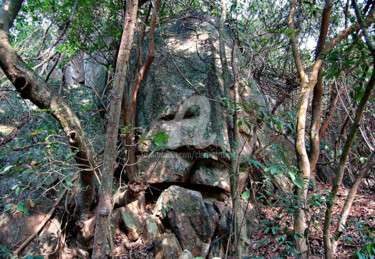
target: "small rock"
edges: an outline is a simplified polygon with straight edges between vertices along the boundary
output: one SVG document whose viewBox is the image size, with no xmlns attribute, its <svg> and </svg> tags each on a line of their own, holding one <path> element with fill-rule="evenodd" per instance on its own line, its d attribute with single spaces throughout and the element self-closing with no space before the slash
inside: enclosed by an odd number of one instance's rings
<svg viewBox="0 0 375 259">
<path fill-rule="evenodd" d="M 128 237 L 130 241 L 134 241 L 133 242 L 137 240 L 141 233 L 142 225 L 142 221 L 131 211 L 124 209 L 121 212 L 121 217 L 124 223 L 127 234 Z"/>
<path fill-rule="evenodd" d="M 156 220 L 153 216 L 146 214 L 145 218 L 146 218 L 144 222 L 145 222 L 145 232 L 143 236 L 144 241 L 145 243 L 149 243 L 153 242 L 157 238 L 159 234 L 159 230 L 158 225 Z"/>
<path fill-rule="evenodd" d="M 155 259 L 177 259 L 182 252 L 181 246 L 180 245 L 176 237 L 173 233 L 164 233 L 161 237 L 157 239 L 154 245 L 155 257 Z"/>
<path fill-rule="evenodd" d="M 185 249 L 180 256 L 179 259 L 192 259 L 194 258 L 190 251 Z"/>
</svg>

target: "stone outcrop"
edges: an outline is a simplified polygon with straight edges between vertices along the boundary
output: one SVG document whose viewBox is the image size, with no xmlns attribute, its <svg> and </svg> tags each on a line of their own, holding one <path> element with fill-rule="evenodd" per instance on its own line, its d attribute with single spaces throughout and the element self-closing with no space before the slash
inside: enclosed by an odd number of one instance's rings
<svg viewBox="0 0 375 259">
<path fill-rule="evenodd" d="M 188 249 L 195 256 L 199 256 L 204 257 L 208 254 L 209 250 L 210 239 L 216 227 L 211 222 L 210 217 L 200 193 L 177 186 L 171 186 L 161 194 L 155 206 L 154 213 L 157 215 L 169 225 L 172 231 L 176 236 L 183 250 L 184 249 Z"/>
<path fill-rule="evenodd" d="M 137 149 L 137 159 L 138 175 L 134 181 L 149 187 L 146 191 L 136 192 L 118 208 L 113 209 L 115 217 L 111 221 L 117 226 L 111 226 L 113 239 L 122 249 L 112 249 L 119 254 L 139 247 L 153 254 L 155 258 L 170 258 L 219 257 L 224 258 L 232 220 L 232 210 L 230 197 L 230 161 L 226 114 L 224 104 L 227 100 L 223 95 L 222 71 L 218 52 L 219 46 L 219 38 L 215 20 L 190 17 L 184 19 L 175 19 L 163 25 L 166 32 L 156 34 L 156 58 L 140 89 L 137 107 L 137 138 L 139 142 Z M 103 67 L 90 60 L 83 54 L 79 54 L 67 68 L 64 75 L 67 83 L 61 91 L 63 96 L 74 106 L 84 126 L 93 148 L 97 153 L 102 149 L 104 140 L 97 137 L 102 134 L 104 128 L 99 114 L 90 112 L 101 107 L 101 102 L 97 95 L 102 96 L 105 86 L 106 73 Z M 243 203 L 238 213 L 242 222 L 239 245 L 243 255 L 246 255 L 250 235 L 254 226 L 253 208 L 247 203 Z M 247 76 L 247 71 L 240 71 L 240 87 L 243 105 L 251 108 L 257 101 L 262 105 L 256 85 Z M 251 155 L 257 142 L 255 122 L 250 127 L 244 122 L 240 130 L 241 134 L 240 145 L 242 158 Z M 241 119 L 252 120 L 256 114 L 250 109 L 241 111 Z M 227 58 L 230 64 L 232 41 L 228 32 L 226 40 Z M 155 138 L 161 134 L 167 135 L 167 139 L 160 145 L 155 144 Z M 247 188 L 248 179 L 245 174 L 241 179 L 241 187 Z M 242 62 L 239 55 L 237 61 Z"/>
</svg>

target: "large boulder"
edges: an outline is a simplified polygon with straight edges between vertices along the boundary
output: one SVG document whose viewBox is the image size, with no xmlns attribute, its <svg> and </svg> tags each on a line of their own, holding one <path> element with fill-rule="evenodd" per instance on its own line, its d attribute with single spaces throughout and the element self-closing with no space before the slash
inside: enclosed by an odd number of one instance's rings
<svg viewBox="0 0 375 259">
<path fill-rule="evenodd" d="M 223 145 L 228 146 L 227 128 L 223 108 L 219 101 L 222 95 L 219 69 L 217 65 L 217 55 L 214 50 L 218 48 L 218 33 L 214 25 L 200 20 L 190 19 L 168 24 L 168 33 L 164 35 L 157 34 L 156 42 L 159 46 L 153 67 L 140 91 L 138 101 L 138 124 L 142 129 L 142 134 L 146 136 L 166 131 L 170 138 L 167 143 L 167 149 L 191 148 L 204 148 Z M 152 145 L 142 146 L 142 151 L 151 151 Z"/>
<path fill-rule="evenodd" d="M 214 160 L 210 159 L 202 159 L 197 162 L 196 168 L 192 173 L 191 177 L 188 181 L 192 184 L 197 184 L 211 186 L 216 186 L 224 190 L 229 193 L 230 191 L 229 175 L 229 171 L 224 164 Z"/>
<path fill-rule="evenodd" d="M 200 256 L 205 257 L 209 251 L 209 246 L 214 229 L 210 216 L 200 193 L 177 186 L 171 186 L 161 194 L 155 206 L 154 213 L 159 216 L 162 220 L 167 221 L 167 225 L 169 225 L 172 231 L 176 236 L 183 250 L 184 249 L 188 249 L 195 256 Z"/>
<path fill-rule="evenodd" d="M 176 19 L 164 25 L 165 32 L 157 31 L 155 37 L 155 43 L 157 47 L 155 60 L 140 89 L 137 102 L 137 126 L 141 141 L 138 147 L 138 151 L 143 154 L 138 157 L 144 159 L 139 162 L 138 167 L 142 179 L 150 184 L 167 182 L 186 183 L 205 186 L 217 187 L 229 193 L 229 173 L 227 168 L 224 164 L 230 160 L 226 107 L 228 100 L 224 95 L 224 89 L 219 51 L 219 35 L 215 19 L 200 19 L 191 17 L 187 19 Z M 249 72 L 242 69 L 244 61 L 237 51 L 234 55 L 239 68 L 239 84 L 242 103 L 244 108 L 240 110 L 240 119 L 249 122 L 240 124 L 240 139 L 238 144 L 242 150 L 241 155 L 251 155 L 257 142 L 257 138 L 254 107 L 264 104 L 256 84 L 249 76 Z M 224 36 L 228 63 L 230 67 L 233 41 L 229 31 Z M 161 146 L 152 142 L 161 134 L 165 134 L 169 136 Z M 167 157 L 154 152 L 160 147 L 172 153 L 174 157 Z M 201 155 L 188 158 L 188 153 Z M 154 156 L 147 158 L 150 153 Z"/>
<path fill-rule="evenodd" d="M 159 152 L 153 155 L 143 156 L 138 156 L 138 168 L 140 172 L 141 180 L 146 181 L 150 184 L 160 183 L 167 182 L 186 182 L 189 176 L 189 174 L 194 164 L 194 160 L 189 157 L 185 157 L 175 152 L 169 152 L 165 153 Z"/>
</svg>

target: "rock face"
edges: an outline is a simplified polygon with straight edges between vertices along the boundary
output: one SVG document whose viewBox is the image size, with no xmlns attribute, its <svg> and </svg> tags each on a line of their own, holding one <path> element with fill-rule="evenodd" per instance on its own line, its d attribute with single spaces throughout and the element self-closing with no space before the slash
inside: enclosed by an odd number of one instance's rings
<svg viewBox="0 0 375 259">
<path fill-rule="evenodd" d="M 205 257 L 209 251 L 209 247 L 210 239 L 216 227 L 211 222 L 210 217 L 200 193 L 177 186 L 171 186 L 161 194 L 155 206 L 154 212 L 163 220 L 165 220 L 176 236 L 183 250 L 184 249 L 188 249 L 195 256 Z"/>
<path fill-rule="evenodd" d="M 143 153 L 142 157 L 146 157 L 157 148 L 150 136 L 169 135 L 164 144 L 163 149 L 173 153 L 173 159 L 153 153 L 157 157 L 146 158 L 138 164 L 142 179 L 146 179 L 151 183 L 164 180 L 154 178 L 160 173 L 168 178 L 164 181 L 177 182 L 186 182 L 211 186 L 219 180 L 218 187 L 229 192 L 229 183 L 228 172 L 218 158 L 214 159 L 208 158 L 208 154 L 228 159 L 229 146 L 225 108 L 226 99 L 223 95 L 224 90 L 219 52 L 219 37 L 215 20 L 205 20 L 194 18 L 175 20 L 165 25 L 166 32 L 156 34 L 155 44 L 157 45 L 156 57 L 147 77 L 138 94 L 137 112 L 137 125 L 142 141 L 138 146 L 138 151 Z M 255 104 L 263 104 L 258 95 L 257 85 L 247 75 L 247 71 L 240 71 L 240 89 L 243 105 L 247 107 L 246 111 L 241 111 L 241 118 L 251 123 L 243 123 L 240 127 L 241 137 L 239 145 L 243 148 L 242 155 L 251 154 L 257 141 L 256 132 L 253 121 L 254 113 L 250 107 Z M 231 64 L 231 50 L 232 40 L 228 33 L 226 40 L 226 49 L 228 64 Z M 179 154 L 191 153 L 197 151 L 193 159 L 179 158 Z M 237 53 L 235 59 L 241 65 L 241 57 Z M 159 165 L 151 167 L 157 160 Z M 170 164 L 175 164 L 173 169 Z"/>
<path fill-rule="evenodd" d="M 174 152 L 170 152 L 166 153 L 159 152 L 155 155 L 151 156 L 139 156 L 138 159 L 139 163 L 138 166 L 141 176 L 141 180 L 146 181 L 151 184 L 167 182 L 186 182 L 189 176 L 190 171 L 194 164 L 193 159 L 183 156 L 178 153 Z"/>
<path fill-rule="evenodd" d="M 230 173 L 228 167 L 230 160 L 226 113 L 222 70 L 219 53 L 219 36 L 216 25 L 217 20 L 188 18 L 186 19 L 176 19 L 164 26 L 166 31 L 155 33 L 156 58 L 138 94 L 137 113 L 138 136 L 141 141 L 138 146 L 138 180 L 159 188 L 165 189 L 161 193 L 152 209 L 154 217 L 158 218 L 159 228 L 174 234 L 160 237 L 155 249 L 155 255 L 164 253 L 160 247 L 165 239 L 176 239 L 184 253 L 181 258 L 189 258 L 189 253 L 194 257 L 224 257 L 232 219 L 231 202 L 229 198 L 230 188 Z M 251 155 L 257 142 L 256 128 L 254 121 L 255 114 L 251 106 L 264 104 L 255 82 L 246 76 L 248 71 L 239 70 L 239 85 L 244 109 L 240 111 L 241 120 L 248 122 L 240 125 L 241 138 L 239 144 L 243 158 Z M 240 231 L 239 248 L 242 256 L 246 256 L 250 235 L 253 228 L 253 208 L 245 202 L 238 212 L 244 224 Z M 228 64 L 231 64 L 231 51 L 233 42 L 228 32 L 225 40 Z M 247 188 L 247 174 L 240 182 L 241 188 Z M 162 146 L 156 143 L 159 135 L 164 135 Z M 240 55 L 235 54 L 235 59 L 240 65 L 242 61 Z M 173 245 L 173 251 L 181 251 Z M 218 195 L 208 195 L 213 192 Z"/>
<path fill-rule="evenodd" d="M 215 20 L 189 19 L 176 19 L 164 25 L 163 34 L 159 31 L 155 37 L 156 58 L 140 90 L 137 106 L 137 115 L 138 139 L 141 140 L 137 148 L 137 157 L 138 175 L 136 179 L 131 179 L 151 188 L 133 195 L 144 195 L 135 202 L 126 201 L 126 205 L 115 210 L 119 227 L 113 230 L 114 240 L 123 247 L 114 251 L 132 250 L 134 246 L 146 246 L 147 252 L 152 252 L 155 258 L 170 258 L 219 257 L 224 258 L 232 220 L 230 193 L 230 160 L 227 121 L 223 91 L 222 71 L 219 54 L 219 38 Z M 67 84 L 62 90 L 62 94 L 78 113 L 93 148 L 98 154 L 105 140 L 95 137 L 104 134 L 103 125 L 98 113 L 93 114 L 90 110 L 101 107 L 100 98 L 105 88 L 105 69 L 91 61 L 83 54 L 78 54 L 64 73 Z M 237 214 L 243 219 L 244 225 L 241 230 L 239 244 L 242 256 L 246 256 L 249 236 L 254 226 L 252 208 L 245 203 Z M 239 143 L 243 157 L 251 155 L 257 140 L 255 123 L 243 123 L 240 127 L 241 138 Z M 252 107 L 256 101 L 262 104 L 257 93 L 256 84 L 244 75 L 246 71 L 240 71 L 240 91 L 245 107 Z M 250 120 L 255 116 L 250 108 L 241 112 L 241 120 Z M 232 41 L 228 33 L 226 40 L 227 58 L 230 65 Z M 157 145 L 155 139 L 162 134 L 167 135 L 162 144 Z M 241 185 L 248 184 L 246 178 Z M 6 113 L 0 109 L 0 114 Z"/>
<path fill-rule="evenodd" d="M 167 34 L 158 36 L 158 46 L 157 56 L 148 77 L 139 94 L 138 111 L 138 126 L 142 128 L 144 136 L 161 132 L 167 131 L 170 136 L 166 147 L 173 150 L 183 147 L 203 148 L 229 144 L 226 129 L 226 123 L 222 106 L 217 102 L 210 101 L 210 99 L 218 100 L 223 96 L 216 61 L 217 55 L 214 48 L 218 46 L 216 29 L 212 24 L 195 20 L 188 20 L 169 24 Z M 151 144 L 142 148 L 145 152 L 152 148 Z M 203 26 L 207 31 L 198 29 Z"/>
</svg>

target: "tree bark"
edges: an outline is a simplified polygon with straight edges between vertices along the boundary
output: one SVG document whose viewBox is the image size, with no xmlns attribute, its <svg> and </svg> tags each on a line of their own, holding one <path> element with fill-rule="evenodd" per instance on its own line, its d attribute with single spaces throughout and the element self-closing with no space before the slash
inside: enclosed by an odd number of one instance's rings
<svg viewBox="0 0 375 259">
<path fill-rule="evenodd" d="M 226 4 L 225 6 L 226 1 L 222 0 L 221 3 L 222 8 L 221 17 L 219 21 L 219 50 L 220 60 L 222 67 L 223 90 L 224 96 L 222 97 L 227 98 L 226 104 L 227 104 L 226 116 L 227 122 L 227 128 L 229 143 L 232 144 L 233 137 L 232 120 L 230 119 L 229 112 L 230 89 L 231 83 L 230 73 L 227 60 L 225 48 L 225 24 L 227 12 Z M 232 186 L 234 180 L 230 176 Z"/>
<path fill-rule="evenodd" d="M 343 178 L 344 172 L 348 158 L 350 149 L 353 143 L 359 129 L 361 120 L 368 101 L 375 86 L 375 65 L 373 65 L 373 69 L 371 77 L 369 81 L 366 86 L 363 96 L 356 110 L 355 117 L 346 141 L 345 142 L 340 158 L 339 164 L 336 173 L 336 177 L 327 201 L 326 200 L 327 207 L 325 215 L 325 219 L 323 229 L 323 237 L 325 254 L 325 258 L 332 259 L 334 255 L 331 240 L 330 233 L 331 235 L 330 229 L 332 217 L 334 201 L 335 201 L 338 191 L 338 190 Z M 369 36 L 366 28 L 368 26 L 366 22 L 362 20 L 360 13 L 355 0 L 352 0 L 352 2 L 360 27 L 363 31 L 365 36 L 365 41 L 373 57 L 373 61 L 375 62 L 375 49 L 370 37 Z M 375 11 L 371 9 L 369 17 L 375 17 Z"/>
<path fill-rule="evenodd" d="M 123 94 L 123 89 L 125 84 L 130 52 L 134 37 L 134 30 L 138 7 L 138 0 L 131 0 L 127 2 L 127 8 L 119 52 L 116 64 L 116 68 L 114 82 L 114 86 L 112 92 L 112 97 L 108 120 L 106 135 L 106 140 L 103 159 L 102 174 L 102 182 L 100 190 L 99 202 L 97 214 L 93 253 L 92 258 L 105 258 L 105 246 L 107 238 L 107 233 L 109 226 L 109 220 L 112 210 L 112 187 L 114 167 L 115 162 L 118 132 L 121 113 L 121 105 Z"/>
<path fill-rule="evenodd" d="M 238 66 L 236 56 L 237 46 L 237 42 L 233 39 L 233 45 L 231 57 L 231 61 L 233 73 L 233 100 L 234 110 L 232 115 L 233 117 L 233 140 L 231 154 L 231 170 L 233 174 L 234 183 L 230 185 L 232 186 L 234 191 L 230 190 L 235 194 L 232 197 L 233 214 L 232 212 L 233 223 L 234 243 L 233 241 L 235 252 L 235 258 L 241 258 L 241 251 L 239 245 L 240 235 L 242 226 L 241 225 L 240 213 L 239 215 L 238 213 L 241 209 L 240 190 L 238 186 L 239 181 L 239 177 L 240 149 L 239 147 L 240 143 L 240 136 L 238 123 L 239 121 L 238 111 L 240 99 L 239 94 Z"/>
<path fill-rule="evenodd" d="M 297 70 L 300 77 L 302 88 L 298 106 L 297 123 L 297 129 L 296 150 L 298 162 L 299 174 L 299 178 L 301 181 L 301 188 L 297 186 L 295 188 L 295 193 L 299 198 L 301 205 L 296 208 L 294 218 L 294 229 L 295 233 L 304 235 L 307 227 L 304 209 L 307 199 L 308 185 L 308 181 L 310 177 L 311 168 L 306 149 L 305 138 L 306 114 L 309 102 L 309 98 L 316 84 L 318 78 L 318 74 L 322 64 L 322 57 L 317 56 L 309 79 L 303 68 L 298 48 L 298 45 L 295 33 L 294 18 L 296 7 L 296 0 L 291 0 L 291 6 L 289 18 L 290 41 Z M 360 24 L 356 23 L 340 32 L 337 37 L 333 38 L 322 51 L 329 51 L 333 49 L 339 41 L 345 38 L 353 32 L 361 28 Z M 306 257 L 308 252 L 308 247 L 306 237 L 297 239 L 297 250 L 301 257 Z M 367 26 L 371 24 L 375 21 L 375 16 L 372 11 L 363 23 Z"/>
<path fill-rule="evenodd" d="M 354 121 L 351 127 L 350 132 L 344 145 L 336 173 L 336 177 L 332 187 L 332 189 L 327 200 L 327 207 L 325 216 L 325 220 L 323 230 L 323 234 L 325 254 L 325 258 L 333 259 L 333 254 L 331 242 L 330 232 L 330 228 L 332 216 L 334 202 L 337 195 L 338 190 L 343 178 L 344 172 L 348 158 L 349 152 L 351 147 L 360 125 L 360 121 L 362 117 L 366 105 L 371 95 L 371 93 L 375 85 L 375 66 L 374 68 L 371 77 L 367 85 L 363 96 L 357 109 Z"/>
<path fill-rule="evenodd" d="M 306 236 L 304 238 L 305 231 L 307 228 L 306 217 L 304 209 L 306 202 L 308 186 L 308 180 L 310 177 L 310 165 L 306 149 L 305 136 L 306 114 L 311 90 L 308 77 L 303 68 L 302 63 L 298 49 L 298 45 L 295 33 L 294 23 L 294 19 L 296 7 L 296 0 L 291 0 L 291 6 L 289 18 L 289 28 L 291 32 L 290 41 L 292 46 L 292 50 L 296 66 L 300 77 L 302 89 L 298 105 L 297 120 L 297 128 L 296 151 L 298 162 L 299 174 L 299 178 L 301 182 L 301 187 L 295 186 L 295 194 L 298 196 L 300 204 L 296 208 L 294 212 L 294 230 L 295 234 L 303 235 L 303 237 L 299 237 L 296 241 L 296 247 L 299 257 L 303 258 L 307 257 L 309 248 L 308 248 Z"/>
<path fill-rule="evenodd" d="M 238 185 L 239 147 L 239 135 L 238 120 L 237 105 L 239 101 L 238 82 L 238 76 L 237 65 L 235 56 L 236 46 L 237 42 L 233 41 L 233 47 L 231 55 L 231 60 L 233 79 L 233 85 L 231 82 L 231 76 L 228 64 L 225 47 L 225 24 L 227 12 L 226 1 L 222 0 L 221 3 L 222 8 L 221 17 L 219 21 L 219 50 L 220 60 L 222 67 L 223 88 L 224 98 L 227 98 L 226 116 L 228 137 L 230 146 L 229 148 L 231 161 L 230 180 L 230 190 L 232 202 L 232 222 L 230 231 L 231 237 L 228 241 L 228 246 L 227 253 L 230 251 L 234 252 L 234 258 L 241 258 L 241 252 L 239 248 L 240 231 L 241 227 L 238 213 L 241 209 Z M 230 89 L 232 85 L 233 91 L 233 97 L 230 96 Z"/>
<path fill-rule="evenodd" d="M 329 124 L 331 121 L 334 115 L 337 108 L 337 102 L 339 97 L 339 93 L 332 91 L 330 99 L 330 103 L 328 113 L 323 123 L 319 132 L 319 138 L 322 139 L 324 135 L 328 128 Z"/>
<path fill-rule="evenodd" d="M 123 117 L 123 121 L 126 126 L 130 124 L 131 128 L 129 134 L 126 135 L 124 140 L 128 150 L 128 163 L 127 167 L 128 177 L 130 181 L 136 181 L 137 175 L 135 161 L 136 163 L 136 148 L 135 137 L 136 115 L 137 94 L 138 94 L 141 84 L 144 78 L 152 64 L 155 58 L 154 37 L 155 30 L 157 18 L 157 14 L 161 4 L 161 0 L 157 0 L 155 6 L 151 21 L 149 36 L 149 46 L 147 59 L 140 69 L 137 76 L 135 80 L 135 86 L 131 96 L 130 102 L 128 102 L 125 95 L 124 95 L 122 107 Z M 143 57 L 139 57 L 140 59 Z"/>
<path fill-rule="evenodd" d="M 333 240 L 332 245 L 332 253 L 334 256 L 339 241 L 339 237 L 345 232 L 345 226 L 356 194 L 361 183 L 363 178 L 364 178 L 370 169 L 374 167 L 375 163 L 375 152 L 374 150 L 366 163 L 361 169 L 347 197 L 339 219 L 336 231 L 336 238 Z"/>
<path fill-rule="evenodd" d="M 80 193 L 79 204 L 82 219 L 89 217 L 91 214 L 91 208 L 95 191 L 94 184 L 94 174 L 91 154 L 88 146 L 86 142 L 86 138 L 78 118 L 70 106 L 58 94 L 54 92 L 42 78 L 25 64 L 21 58 L 10 44 L 8 32 L 22 5 L 23 0 L 7 0 L 2 2 L 0 13 L 0 65 L 6 75 L 20 94 L 22 98 L 29 100 L 41 109 L 47 109 L 52 116 L 56 119 L 64 131 L 68 138 L 72 152 L 76 153 L 75 159 L 80 169 L 80 182 L 82 190 Z"/>
<path fill-rule="evenodd" d="M 323 81 L 322 74 L 323 70 L 322 67 L 319 70 L 316 84 L 313 91 L 312 110 L 311 126 L 310 139 L 310 144 L 311 148 L 309 153 L 310 171 L 310 176 L 311 182 L 315 185 L 315 169 L 318 159 L 320 152 L 320 140 L 321 142 L 319 131 L 320 133 L 321 115 L 321 106 L 323 90 Z M 331 9 L 333 5 L 332 0 L 326 0 L 325 5 L 322 16 L 321 26 L 319 38 L 316 50 L 316 60 L 324 47 L 327 36 L 329 26 L 330 16 Z"/>
</svg>

